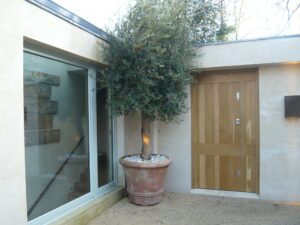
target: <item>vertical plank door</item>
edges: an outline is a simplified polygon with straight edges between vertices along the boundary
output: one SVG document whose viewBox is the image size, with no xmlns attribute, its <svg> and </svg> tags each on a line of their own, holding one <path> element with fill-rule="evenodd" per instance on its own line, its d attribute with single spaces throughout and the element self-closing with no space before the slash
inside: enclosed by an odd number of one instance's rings
<svg viewBox="0 0 300 225">
<path fill-rule="evenodd" d="M 240 70 L 233 71 L 205 72 L 198 75 L 191 88 L 192 132 L 192 187 L 197 188 L 221 190 L 249 192 L 258 192 L 258 130 L 258 103 L 257 70 Z"/>
</svg>

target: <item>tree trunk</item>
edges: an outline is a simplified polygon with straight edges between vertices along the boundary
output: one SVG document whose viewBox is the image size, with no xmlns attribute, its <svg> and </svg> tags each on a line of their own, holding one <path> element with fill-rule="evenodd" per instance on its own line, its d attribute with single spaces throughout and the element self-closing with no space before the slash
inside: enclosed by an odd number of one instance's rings
<svg viewBox="0 0 300 225">
<path fill-rule="evenodd" d="M 142 159 L 145 160 L 150 160 L 152 151 L 151 150 L 151 125 L 152 121 L 144 115 L 142 113 L 141 117 L 142 123 L 141 129 L 142 141 Z"/>
<path fill-rule="evenodd" d="M 151 140 L 152 139 L 151 143 L 152 149 L 153 147 L 152 153 L 157 154 L 158 154 L 158 120 L 153 121 L 153 126 L 152 126 L 153 128 L 151 132 L 151 138 L 152 136 Z"/>
</svg>

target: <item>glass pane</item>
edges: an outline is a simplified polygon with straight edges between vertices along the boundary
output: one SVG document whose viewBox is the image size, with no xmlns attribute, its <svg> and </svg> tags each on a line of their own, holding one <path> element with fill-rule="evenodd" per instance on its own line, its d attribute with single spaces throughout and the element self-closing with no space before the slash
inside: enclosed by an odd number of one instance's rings
<svg viewBox="0 0 300 225">
<path fill-rule="evenodd" d="M 89 173 L 88 121 L 87 82 L 87 70 L 79 67 L 32 54 L 28 53 L 24 53 L 24 99 L 25 145 L 26 173 L 27 193 L 28 219 L 31 220 L 76 198 L 90 192 Z"/>
<path fill-rule="evenodd" d="M 99 187 L 100 187 L 113 181 L 114 177 L 113 176 L 113 164 L 112 141 L 110 134 L 112 129 L 112 122 L 107 104 L 108 92 L 107 88 L 101 88 L 98 82 L 97 87 L 97 139 L 98 147 L 97 145 L 98 157 L 98 183 Z"/>
</svg>

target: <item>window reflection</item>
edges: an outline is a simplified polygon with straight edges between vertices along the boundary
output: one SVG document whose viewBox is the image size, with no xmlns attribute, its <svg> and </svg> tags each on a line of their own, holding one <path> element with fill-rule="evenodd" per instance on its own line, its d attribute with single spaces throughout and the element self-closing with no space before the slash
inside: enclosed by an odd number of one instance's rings
<svg viewBox="0 0 300 225">
<path fill-rule="evenodd" d="M 27 194 L 28 217 L 29 221 L 41 215 L 89 192 L 90 191 L 89 172 L 88 124 L 87 81 L 87 70 L 76 66 L 64 63 L 29 53 L 24 53 L 24 107 L 26 172 Z"/>
</svg>

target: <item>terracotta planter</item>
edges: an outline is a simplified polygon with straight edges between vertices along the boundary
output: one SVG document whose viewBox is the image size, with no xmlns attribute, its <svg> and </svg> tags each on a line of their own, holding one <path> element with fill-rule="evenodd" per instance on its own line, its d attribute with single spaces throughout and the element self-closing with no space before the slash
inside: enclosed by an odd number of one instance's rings
<svg viewBox="0 0 300 225">
<path fill-rule="evenodd" d="M 146 206 L 158 204 L 161 200 L 164 192 L 164 180 L 168 167 L 171 163 L 170 159 L 160 162 L 155 163 L 143 162 L 134 162 L 123 159 L 129 156 L 122 156 L 119 161 L 123 166 L 125 174 L 127 185 L 127 191 L 129 195 L 129 201 L 134 204 L 139 205 Z"/>
</svg>

